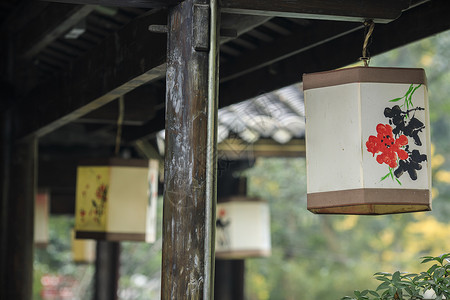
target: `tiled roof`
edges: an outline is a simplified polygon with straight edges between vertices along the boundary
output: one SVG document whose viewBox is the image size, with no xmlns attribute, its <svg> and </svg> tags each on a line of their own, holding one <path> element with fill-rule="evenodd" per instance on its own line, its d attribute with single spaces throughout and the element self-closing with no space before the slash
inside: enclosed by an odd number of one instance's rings
<svg viewBox="0 0 450 300">
<path fill-rule="evenodd" d="M 280 144 L 284 144 L 295 138 L 303 138 L 305 134 L 305 113 L 302 84 L 295 84 L 270 93 L 265 94 L 218 110 L 218 144 L 231 136 L 238 137 L 247 143 L 253 143 L 262 138 L 271 138 Z M 163 154 L 163 148 L 164 130 L 158 134 L 158 147 Z"/>
</svg>

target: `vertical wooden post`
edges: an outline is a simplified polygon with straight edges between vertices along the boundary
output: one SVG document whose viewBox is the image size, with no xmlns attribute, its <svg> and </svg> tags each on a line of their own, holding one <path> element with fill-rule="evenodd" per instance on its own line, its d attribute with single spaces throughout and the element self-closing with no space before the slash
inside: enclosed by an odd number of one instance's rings
<svg viewBox="0 0 450 300">
<path fill-rule="evenodd" d="M 113 300 L 118 299 L 117 295 L 119 274 L 120 242 L 97 241 L 96 251 L 95 276 L 95 292 L 94 299 L 99 300 Z"/>
<path fill-rule="evenodd" d="M 217 105 L 217 74 L 218 48 L 217 44 L 218 12 L 216 0 L 187 0 L 169 10 L 168 33 L 166 112 L 165 159 L 165 182 L 163 216 L 162 299 L 213 299 L 214 249 L 216 185 L 216 169 L 217 159 L 216 155 Z"/>
<path fill-rule="evenodd" d="M 0 197 L 0 246 L 0 258 L 0 299 L 5 299 L 7 288 L 5 280 L 8 275 L 7 272 L 8 250 L 6 245 L 8 245 L 8 212 L 9 203 L 8 198 L 10 182 L 11 147 L 11 117 L 9 112 L 5 112 L 0 115 L 1 119 L 0 130 L 0 145 L 1 143 L 0 152 L 0 188 L 1 192 Z"/>
<path fill-rule="evenodd" d="M 226 260 L 221 260 L 216 260 L 215 291 L 215 300 L 244 300 L 244 289 L 245 261 L 244 259 Z"/>
<path fill-rule="evenodd" d="M 32 298 L 33 272 L 33 245 L 34 223 L 34 209 L 36 186 L 37 139 L 33 138 L 25 141 L 17 142 L 12 142 L 2 145 L 2 147 L 10 147 L 11 151 L 4 149 L 3 151 L 9 152 L 11 158 L 10 162 L 3 160 L 2 171 L 6 168 L 8 178 L 9 182 L 2 182 L 2 210 L 5 206 L 7 211 L 4 222 L 4 215 L 2 212 L 2 227 L 6 222 L 6 230 L 2 230 L 2 243 L 5 239 L 7 244 L 2 244 L 2 249 L 0 253 L 2 265 L 0 272 L 2 272 L 0 287 L 0 299 L 8 299 L 27 300 Z M 3 187 L 6 184 L 10 184 L 8 188 Z"/>
</svg>

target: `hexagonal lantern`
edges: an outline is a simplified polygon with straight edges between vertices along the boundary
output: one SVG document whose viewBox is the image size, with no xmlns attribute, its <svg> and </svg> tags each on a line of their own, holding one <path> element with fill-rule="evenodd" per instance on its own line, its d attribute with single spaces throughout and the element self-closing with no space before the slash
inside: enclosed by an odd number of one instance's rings
<svg viewBox="0 0 450 300">
<path fill-rule="evenodd" d="M 268 203 L 259 199 L 245 197 L 235 196 L 220 200 L 222 201 L 217 204 L 216 233 L 215 254 L 217 259 L 229 259 L 270 256 L 271 251 L 270 222 L 269 208 Z"/>
<path fill-rule="evenodd" d="M 36 247 L 46 247 L 49 241 L 49 217 L 50 195 L 47 190 L 41 190 L 36 194 L 35 201 L 34 228 L 34 243 Z"/>
<path fill-rule="evenodd" d="M 75 239 L 75 233 L 73 229 L 71 232 L 71 242 L 72 242 L 71 246 L 72 260 L 76 263 L 82 264 L 85 263 L 89 264 L 90 263 L 94 263 L 96 258 L 96 241 L 91 239 Z"/>
<path fill-rule="evenodd" d="M 426 75 L 423 69 L 359 67 L 303 75 L 306 116 L 307 195 L 308 209 L 315 213 L 350 214 L 385 214 L 431 210 L 430 133 Z"/>
<path fill-rule="evenodd" d="M 158 173 L 158 160 L 145 160 L 113 158 L 109 159 L 84 162 L 78 166 L 77 173 L 76 206 L 75 231 L 77 239 L 91 239 L 117 241 L 123 240 L 152 242 L 155 240 L 157 183 Z"/>
</svg>

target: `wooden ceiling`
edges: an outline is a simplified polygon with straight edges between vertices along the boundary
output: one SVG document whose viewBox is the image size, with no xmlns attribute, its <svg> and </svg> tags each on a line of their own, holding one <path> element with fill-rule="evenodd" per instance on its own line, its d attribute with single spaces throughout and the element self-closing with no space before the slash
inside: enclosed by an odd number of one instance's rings
<svg viewBox="0 0 450 300">
<path fill-rule="evenodd" d="M 150 142 L 155 133 L 164 128 L 166 34 L 148 31 L 149 25 L 165 25 L 167 21 L 166 7 L 181 0 L 60 0 L 53 2 L 22 0 L 3 0 L 0 5 L 0 88 L 2 92 L 0 107 L 1 111 L 12 110 L 15 123 L 15 138 L 20 139 L 37 135 L 40 139 L 40 161 L 39 186 L 74 191 L 73 170 L 64 182 L 55 178 L 65 162 L 73 167 L 80 156 L 96 156 L 112 154 L 118 111 L 117 99 L 123 95 L 125 102 L 123 145 L 134 151 L 135 141 Z M 341 67 L 359 61 L 364 35 L 363 20 L 368 18 L 377 21 L 369 50 L 372 56 L 449 29 L 450 25 L 450 2 L 445 0 L 347 0 L 343 1 L 321 0 L 222 0 L 219 106 L 223 107 L 301 81 L 302 74 Z M 82 34 L 75 38 L 66 35 L 77 31 Z"/>
</svg>

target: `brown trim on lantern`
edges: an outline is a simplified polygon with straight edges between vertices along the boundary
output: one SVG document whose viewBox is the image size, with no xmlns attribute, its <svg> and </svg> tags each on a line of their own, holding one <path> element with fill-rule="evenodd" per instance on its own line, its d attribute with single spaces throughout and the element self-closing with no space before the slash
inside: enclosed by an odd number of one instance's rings
<svg viewBox="0 0 450 300">
<path fill-rule="evenodd" d="M 260 257 L 267 257 L 271 255 L 271 251 L 269 250 L 238 250 L 236 251 L 216 251 L 215 254 L 216 259 L 239 259 L 243 258 Z"/>
<path fill-rule="evenodd" d="M 47 247 L 49 243 L 50 242 L 34 242 L 34 244 L 35 248 L 39 248 L 43 249 Z"/>
<path fill-rule="evenodd" d="M 137 233 L 123 233 L 109 232 L 87 231 L 76 231 L 75 234 L 75 238 L 78 239 L 92 239 L 97 240 L 118 241 L 145 241 L 145 234 Z"/>
<path fill-rule="evenodd" d="M 149 166 L 149 160 L 141 159 L 126 159 L 113 157 L 111 158 L 105 158 L 87 159 L 80 161 L 79 165 L 77 166 L 82 167 L 86 166 L 95 167 L 111 166 L 118 167 L 137 167 L 148 168 Z"/>
<path fill-rule="evenodd" d="M 313 193 L 307 194 L 307 207 L 311 212 L 318 213 L 343 214 L 389 214 L 407 212 L 427 211 L 431 210 L 430 194 L 429 190 L 407 189 L 355 189 L 351 190 L 347 190 L 327 192 Z"/>
<path fill-rule="evenodd" d="M 333 86 L 351 83 L 371 82 L 376 83 L 389 83 L 412 84 L 423 84 L 427 87 L 427 79 L 424 69 L 418 68 L 393 68 L 371 67 L 355 67 L 349 68 L 307 74 L 303 74 L 303 90 Z"/>
</svg>

